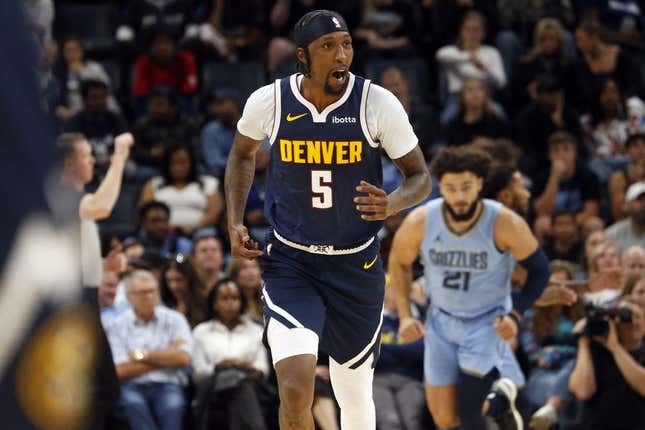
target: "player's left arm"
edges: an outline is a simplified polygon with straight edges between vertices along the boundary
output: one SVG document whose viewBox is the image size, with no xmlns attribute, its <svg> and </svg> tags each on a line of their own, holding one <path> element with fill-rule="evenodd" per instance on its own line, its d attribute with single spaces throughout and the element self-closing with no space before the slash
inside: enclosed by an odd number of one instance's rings
<svg viewBox="0 0 645 430">
<path fill-rule="evenodd" d="M 516 260 L 528 271 L 526 283 L 519 294 L 514 297 L 512 318 L 519 320 L 524 312 L 531 307 L 540 296 L 547 285 L 550 276 L 547 257 L 534 236 L 525 220 L 512 211 L 505 208 L 501 208 L 495 223 L 494 239 L 497 246 L 501 251 L 509 250 Z"/>
</svg>

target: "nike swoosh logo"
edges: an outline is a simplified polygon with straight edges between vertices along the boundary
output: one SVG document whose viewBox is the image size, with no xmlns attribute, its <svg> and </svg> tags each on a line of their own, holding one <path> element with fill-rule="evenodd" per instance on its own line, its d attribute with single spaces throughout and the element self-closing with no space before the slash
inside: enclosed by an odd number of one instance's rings
<svg viewBox="0 0 645 430">
<path fill-rule="evenodd" d="M 293 116 L 289 113 L 286 118 L 287 121 L 290 122 L 294 121 L 308 115 L 308 113 L 304 113 L 299 115 Z"/>
<path fill-rule="evenodd" d="M 373 265 L 374 265 L 378 258 L 378 254 L 377 254 L 372 261 L 368 263 L 364 263 L 363 268 L 366 270 L 370 269 Z"/>
</svg>

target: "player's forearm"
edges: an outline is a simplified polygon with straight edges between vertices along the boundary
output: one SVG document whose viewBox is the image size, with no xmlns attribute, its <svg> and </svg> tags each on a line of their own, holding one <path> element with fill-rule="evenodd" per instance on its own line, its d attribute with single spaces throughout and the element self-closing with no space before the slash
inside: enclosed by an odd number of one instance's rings
<svg viewBox="0 0 645 430">
<path fill-rule="evenodd" d="M 412 316 L 411 315 L 410 308 L 410 296 L 412 281 L 412 267 L 401 264 L 391 257 L 388 266 L 388 274 L 390 278 L 390 285 L 394 288 L 397 312 L 400 319 Z"/>
<path fill-rule="evenodd" d="M 405 209 L 413 206 L 419 203 L 428 196 L 432 189 L 432 184 L 430 176 L 427 170 L 416 172 L 406 177 L 401 185 L 389 195 L 390 206 L 393 214 Z"/>
<path fill-rule="evenodd" d="M 255 155 L 253 154 L 244 156 L 232 151 L 227 164 L 225 176 L 225 189 L 227 210 L 228 222 L 229 225 L 241 224 L 243 222 L 246 203 L 249 191 L 253 181 L 255 168 Z"/>
<path fill-rule="evenodd" d="M 126 160 L 120 157 L 114 157 L 105 177 L 97 189 L 93 194 L 92 203 L 93 208 L 99 209 L 103 212 L 107 213 L 107 217 L 114 207 L 119 196 L 124 168 L 125 168 Z"/>
</svg>

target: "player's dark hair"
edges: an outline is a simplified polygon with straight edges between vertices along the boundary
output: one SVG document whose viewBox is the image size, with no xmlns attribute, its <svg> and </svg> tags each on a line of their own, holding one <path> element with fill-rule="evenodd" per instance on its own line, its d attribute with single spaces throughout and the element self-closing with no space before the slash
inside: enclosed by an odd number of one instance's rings
<svg viewBox="0 0 645 430">
<path fill-rule="evenodd" d="M 440 181 L 443 175 L 447 173 L 457 173 L 470 172 L 480 178 L 486 178 L 488 172 L 492 161 L 489 155 L 479 150 L 465 146 L 460 146 L 456 147 L 448 147 L 444 148 L 434 157 L 430 168 L 432 174 Z"/>
<path fill-rule="evenodd" d="M 298 59 L 296 59 L 295 69 L 297 73 L 301 73 L 302 74 L 306 77 L 310 77 L 310 72 L 311 74 L 310 68 L 311 60 L 310 55 L 308 50 L 308 46 L 301 49 L 303 49 L 305 58 L 305 62 L 303 62 Z"/>
<path fill-rule="evenodd" d="M 108 92 L 108 85 L 104 82 L 100 80 L 94 79 L 83 80 L 81 86 L 81 95 L 83 100 L 85 100 L 92 89 L 102 89 Z"/>
<path fill-rule="evenodd" d="M 160 201 L 153 200 L 143 205 L 139 210 L 139 222 L 141 223 L 146 217 L 151 210 L 156 209 L 160 209 L 164 211 L 170 217 L 170 209 L 168 205 Z"/>
<path fill-rule="evenodd" d="M 57 156 L 59 162 L 61 163 L 70 158 L 74 156 L 76 151 L 76 144 L 81 141 L 86 140 L 86 137 L 82 133 L 74 132 L 64 133 L 58 136 L 56 140 Z"/>
<path fill-rule="evenodd" d="M 238 290 L 240 298 L 241 303 L 240 310 L 240 315 L 243 315 L 246 311 L 248 307 L 248 301 L 246 297 L 239 286 L 239 285 L 229 278 L 223 278 L 218 281 L 214 286 L 208 295 L 206 300 L 207 312 L 209 319 L 219 319 L 217 312 L 213 309 L 215 301 L 217 300 L 217 296 L 218 292 L 224 285 L 233 284 Z"/>
<path fill-rule="evenodd" d="M 510 184 L 514 174 L 517 170 L 514 166 L 497 164 L 490 169 L 489 174 L 484 182 L 484 186 L 481 193 L 481 197 L 496 200 L 502 190 L 506 189 Z"/>
</svg>

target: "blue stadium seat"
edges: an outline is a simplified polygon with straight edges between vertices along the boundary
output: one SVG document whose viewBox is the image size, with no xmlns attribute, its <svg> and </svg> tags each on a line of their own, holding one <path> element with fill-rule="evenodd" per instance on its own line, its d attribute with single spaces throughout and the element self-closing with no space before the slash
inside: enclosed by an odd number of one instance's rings
<svg viewBox="0 0 645 430">
<path fill-rule="evenodd" d="M 239 91 L 244 100 L 256 89 L 266 84 L 264 69 L 260 62 L 230 63 L 210 62 L 204 65 L 203 80 L 203 91 L 207 94 L 218 88 L 227 87 L 233 88 Z"/>
<path fill-rule="evenodd" d="M 114 51 L 115 41 L 114 37 L 117 25 L 118 13 L 117 6 L 111 3 L 97 4 L 68 4 L 64 3 L 57 6 L 54 27 L 54 32 L 58 37 L 62 37 L 72 34 L 81 38 L 88 53 L 101 53 Z"/>
</svg>

